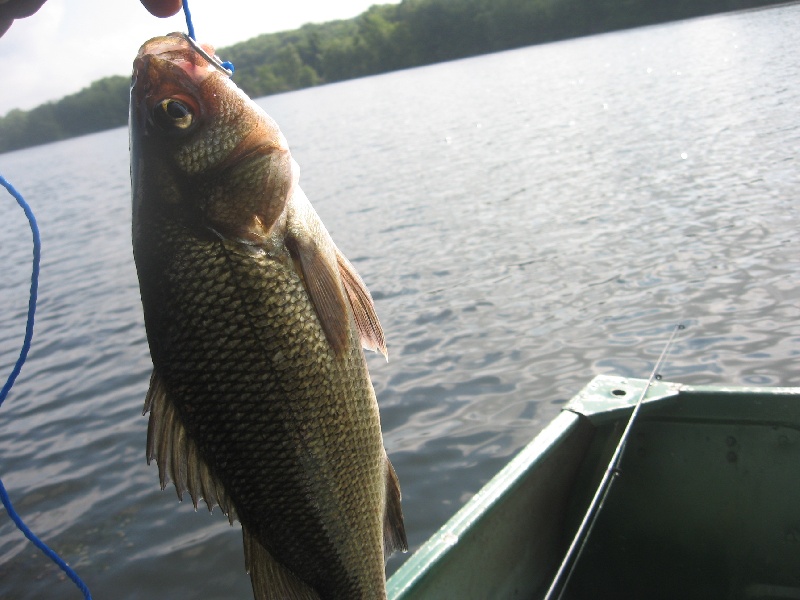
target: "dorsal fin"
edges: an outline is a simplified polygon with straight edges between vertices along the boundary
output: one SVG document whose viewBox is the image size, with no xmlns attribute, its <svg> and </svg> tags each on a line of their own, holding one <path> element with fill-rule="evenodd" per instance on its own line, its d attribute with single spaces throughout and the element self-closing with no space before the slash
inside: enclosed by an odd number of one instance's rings
<svg viewBox="0 0 800 600">
<path fill-rule="evenodd" d="M 401 505 L 401 495 L 399 481 L 393 466 L 387 456 L 386 461 L 386 503 L 383 528 L 384 538 L 384 560 L 388 559 L 393 552 L 398 551 L 406 552 L 408 547 Z"/>
<path fill-rule="evenodd" d="M 174 404 L 169 398 L 161 379 L 154 369 L 151 376 L 150 385 L 145 401 L 143 414 L 150 412 L 147 435 L 146 456 L 148 465 L 154 457 L 158 465 L 161 488 L 163 490 L 171 479 L 174 483 L 178 497 L 182 502 L 184 492 L 188 491 L 196 510 L 201 497 L 210 511 L 218 504 L 231 523 L 236 519 L 236 511 L 223 486 L 212 473 L 193 440 L 188 436 Z"/>
<path fill-rule="evenodd" d="M 366 286 L 354 267 L 337 247 L 336 252 L 338 266 L 349 302 L 354 314 L 355 322 L 359 332 L 362 345 L 365 349 L 381 352 L 388 359 L 388 354 L 384 334 L 376 312 L 372 298 Z"/>
<path fill-rule="evenodd" d="M 290 571 L 275 560 L 269 552 L 252 536 L 247 528 L 242 526 L 246 570 L 250 575 L 255 600 L 319 600 L 319 595 Z"/>
</svg>

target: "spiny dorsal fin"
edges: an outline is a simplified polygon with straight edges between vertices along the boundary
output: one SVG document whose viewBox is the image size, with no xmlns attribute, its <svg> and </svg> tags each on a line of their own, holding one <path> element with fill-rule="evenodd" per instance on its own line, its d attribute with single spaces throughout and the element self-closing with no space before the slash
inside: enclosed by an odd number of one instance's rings
<svg viewBox="0 0 800 600">
<path fill-rule="evenodd" d="M 314 242 L 307 238 L 299 239 L 292 235 L 287 235 L 285 243 L 302 274 L 308 292 L 328 341 L 337 355 L 344 353 L 348 344 L 350 332 L 349 320 L 337 266 L 330 261 L 326 255 Z"/>
<path fill-rule="evenodd" d="M 383 528 L 384 536 L 384 560 L 387 560 L 392 553 L 399 550 L 405 553 L 408 549 L 408 545 L 404 525 L 401 503 L 401 495 L 399 483 L 396 473 L 390 461 L 387 456 L 386 461 L 386 503 Z"/>
<path fill-rule="evenodd" d="M 270 553 L 250 534 L 247 528 L 242 526 L 246 570 L 250 575 L 255 600 L 320 600 L 317 593 L 274 559 Z"/>
<path fill-rule="evenodd" d="M 143 414 L 150 412 L 147 436 L 146 456 L 148 465 L 154 457 L 158 465 L 161 488 L 163 490 L 171 479 L 174 483 L 178 497 L 182 501 L 184 492 L 188 491 L 196 510 L 201 497 L 211 511 L 215 505 L 219 506 L 232 524 L 236 518 L 236 512 L 221 483 L 213 475 L 201 456 L 195 443 L 187 433 L 173 403 L 169 399 L 161 379 L 154 369 L 150 382 L 150 387 L 146 396 Z"/>
<path fill-rule="evenodd" d="M 348 299 L 354 315 L 356 325 L 359 332 L 362 345 L 365 349 L 381 352 L 388 359 L 388 353 L 384 335 L 381 325 L 377 316 L 372 298 L 366 286 L 354 267 L 337 247 L 336 252 L 337 262 Z"/>
</svg>

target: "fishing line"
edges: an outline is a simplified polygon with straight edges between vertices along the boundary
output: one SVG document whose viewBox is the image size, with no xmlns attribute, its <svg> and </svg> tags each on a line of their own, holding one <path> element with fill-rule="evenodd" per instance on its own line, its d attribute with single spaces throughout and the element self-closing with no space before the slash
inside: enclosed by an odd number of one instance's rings
<svg viewBox="0 0 800 600">
<path fill-rule="evenodd" d="M 23 197 L 6 178 L 0 174 L 0 183 L 17 202 L 24 212 L 29 222 L 33 238 L 33 263 L 25 334 L 20 354 L 5 384 L 0 392 L 0 407 L 5 401 L 27 358 L 32 341 L 38 290 L 41 250 L 41 240 L 37 222 L 32 210 Z M 15 509 L 0 478 L 0 500 L 10 518 L 25 537 L 62 570 L 84 595 L 85 600 L 91 600 L 92 596 L 87 586 L 76 572 L 54 551 L 37 536 L 24 522 Z M 195 32 L 187 0 L 182 0 L 182 6 L 186 19 L 188 35 L 195 48 L 199 47 L 195 41 Z M 234 65 L 230 62 L 222 62 L 213 58 L 209 62 L 225 70 L 228 76 L 233 75 Z M 203 58 L 208 58 L 207 52 L 202 51 Z"/>
<path fill-rule="evenodd" d="M 216 57 L 209 57 L 207 53 L 196 43 L 196 36 L 191 14 L 188 3 L 188 0 L 182 0 L 182 6 L 187 24 L 188 40 L 197 51 L 207 60 L 216 67 L 221 67 L 222 69 L 229 77 L 233 75 L 235 68 L 232 62 L 226 61 L 222 62 Z"/>
<path fill-rule="evenodd" d="M 608 496 L 613 482 L 620 473 L 619 466 L 624 449 L 636 418 L 653 381 L 661 378 L 659 371 L 666 356 L 678 331 L 684 330 L 686 325 L 678 324 L 674 328 L 659 357 L 641 394 L 636 403 L 601 481 L 567 552 L 543 600 L 560 600 L 566 588 L 583 551 L 587 543 L 598 516 Z M 564 581 L 557 596 L 554 595 L 563 577 Z"/>
<path fill-rule="evenodd" d="M 24 212 L 29 222 L 33 237 L 33 261 L 26 328 L 20 354 L 5 384 L 0 392 L 0 407 L 5 401 L 27 358 L 32 341 L 38 290 L 41 250 L 41 241 L 39 229 L 32 209 L 11 183 L 0 174 L 0 183 L 17 202 Z M 43 542 L 24 522 L 14 508 L 5 487 L 0 478 L 0 501 L 16 526 L 38 549 L 55 563 L 73 582 L 83 594 L 86 600 L 91 600 L 91 594 L 87 586 L 73 569 L 54 551 Z M 195 32 L 187 0 L 181 0 L 186 19 L 188 35 L 195 48 L 199 47 L 195 41 Z M 232 75 L 235 66 L 230 62 L 222 62 L 213 58 L 208 61 L 226 71 L 228 76 Z M 202 51 L 203 58 L 208 58 L 207 52 Z"/>
<path fill-rule="evenodd" d="M 184 12 L 187 25 L 187 30 L 188 34 L 192 39 L 196 39 L 195 32 L 193 24 L 190 10 L 188 4 L 188 0 L 182 0 L 182 7 Z"/>
<path fill-rule="evenodd" d="M 5 384 L 0 392 L 0 407 L 5 400 L 25 362 L 30 348 L 33 334 L 34 320 L 38 291 L 38 283 L 41 249 L 41 241 L 38 226 L 32 210 L 19 192 L 0 173 L 0 183 L 15 199 L 24 212 L 29 222 L 33 237 L 33 262 L 26 327 L 22 348 L 19 356 Z M 71 579 L 84 595 L 85 600 L 91 600 L 90 590 L 73 569 L 29 529 L 13 507 L 8 494 L 0 479 L 0 499 L 8 514 L 19 530 L 43 553 L 48 557 Z"/>
</svg>

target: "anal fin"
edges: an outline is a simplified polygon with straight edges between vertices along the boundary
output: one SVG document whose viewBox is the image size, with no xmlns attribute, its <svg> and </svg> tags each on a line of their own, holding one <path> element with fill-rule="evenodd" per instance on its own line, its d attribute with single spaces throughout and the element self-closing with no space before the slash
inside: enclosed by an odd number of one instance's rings
<svg viewBox="0 0 800 600">
<path fill-rule="evenodd" d="M 401 503 L 401 495 L 399 483 L 396 473 L 390 461 L 387 456 L 386 461 L 386 503 L 383 528 L 384 540 L 384 560 L 388 559 L 391 554 L 396 551 L 406 552 L 408 548 L 407 539 L 404 524 Z"/>
<path fill-rule="evenodd" d="M 284 566 L 277 562 L 258 540 L 244 526 L 242 527 L 246 570 L 250 575 L 255 600 L 319 600 L 319 595 Z"/>
</svg>

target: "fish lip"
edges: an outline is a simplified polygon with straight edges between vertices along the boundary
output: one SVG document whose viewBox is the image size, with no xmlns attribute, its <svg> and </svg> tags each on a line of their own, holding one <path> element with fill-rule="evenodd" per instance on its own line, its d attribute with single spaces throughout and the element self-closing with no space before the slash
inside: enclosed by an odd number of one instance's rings
<svg viewBox="0 0 800 600">
<path fill-rule="evenodd" d="M 137 53 L 136 60 L 141 59 L 149 55 L 163 57 L 164 54 L 171 53 L 181 50 L 185 50 L 189 48 L 188 43 L 177 33 L 171 33 L 164 36 L 155 37 L 148 40 L 141 45 Z"/>
<path fill-rule="evenodd" d="M 170 35 L 153 38 L 147 41 L 140 47 L 133 64 L 134 77 L 138 80 L 140 74 L 148 74 L 151 64 L 172 65 L 166 69 L 178 67 L 193 79 L 204 79 L 206 75 L 202 71 L 204 66 L 208 68 L 205 60 L 184 39 L 176 34 L 168 34 Z M 149 77 L 145 76 L 144 79 L 157 79 L 157 77 Z"/>
<path fill-rule="evenodd" d="M 153 38 L 145 42 L 139 49 L 136 60 L 142 59 L 148 55 L 179 64 L 186 69 L 185 62 L 195 67 L 201 67 L 203 61 L 207 65 L 214 68 L 227 77 L 232 77 L 232 71 L 222 66 L 221 60 L 217 57 L 213 46 L 208 44 L 201 44 L 182 32 L 174 32 L 164 36 Z"/>
<path fill-rule="evenodd" d="M 154 37 L 144 42 L 140 47 L 137 54 L 137 59 L 149 54 L 156 55 L 179 49 L 189 50 L 191 46 L 187 40 L 187 36 L 179 32 L 173 32 L 166 35 Z M 213 47 L 209 47 L 213 52 Z"/>
</svg>

